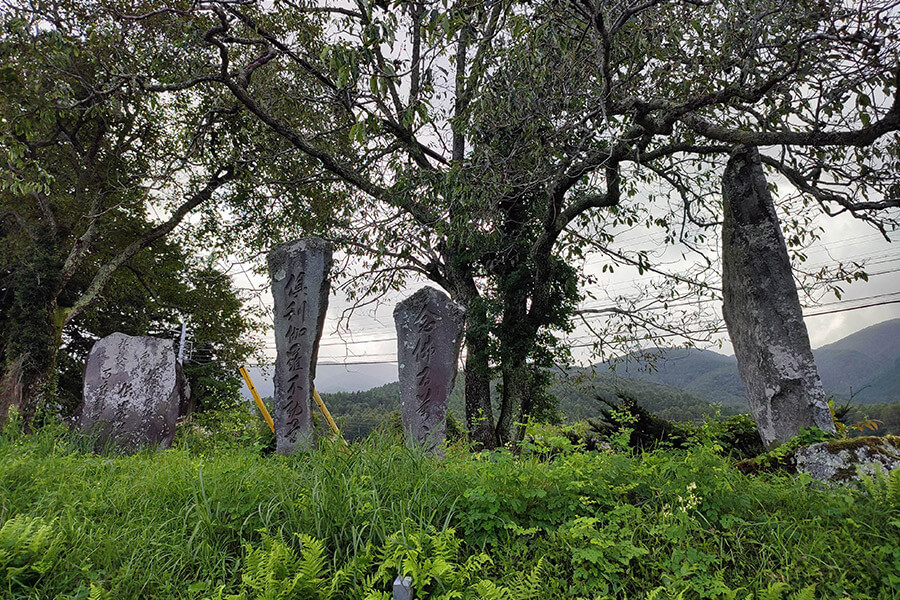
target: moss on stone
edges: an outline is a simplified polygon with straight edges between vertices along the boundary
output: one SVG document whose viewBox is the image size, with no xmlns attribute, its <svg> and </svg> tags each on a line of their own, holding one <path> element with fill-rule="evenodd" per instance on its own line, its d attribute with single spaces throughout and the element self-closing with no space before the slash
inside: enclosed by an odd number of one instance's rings
<svg viewBox="0 0 900 600">
<path fill-rule="evenodd" d="M 834 481 L 851 481 L 857 478 L 856 465 L 867 462 L 859 453 L 860 449 L 870 457 L 880 455 L 886 458 L 900 461 L 900 436 L 868 436 L 821 442 L 783 452 L 774 451 L 755 458 L 741 461 L 735 465 L 744 475 L 779 472 L 793 474 L 797 474 L 797 452 L 814 447 L 818 450 L 835 456 L 840 455 L 847 463 L 847 467 L 839 468 L 830 479 Z"/>
<path fill-rule="evenodd" d="M 824 448 L 828 451 L 835 454 L 843 450 L 852 451 L 863 448 L 867 448 L 875 452 L 894 458 L 900 458 L 900 436 L 887 435 L 882 437 L 876 436 L 865 436 L 826 442 Z"/>
</svg>

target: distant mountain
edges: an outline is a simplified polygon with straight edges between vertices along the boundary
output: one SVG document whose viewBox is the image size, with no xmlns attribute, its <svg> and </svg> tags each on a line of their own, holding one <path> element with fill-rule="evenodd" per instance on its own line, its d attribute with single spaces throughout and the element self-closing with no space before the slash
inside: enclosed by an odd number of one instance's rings
<svg viewBox="0 0 900 600">
<path fill-rule="evenodd" d="M 865 404 L 900 402 L 900 318 L 869 327 L 813 351 L 825 392 L 845 398 L 852 396 L 854 403 Z M 629 355 L 602 365 L 612 372 L 625 377 L 681 388 L 711 402 L 746 410 L 745 389 L 739 377 L 735 358 L 706 350 L 670 348 L 657 348 L 638 354 Z"/>
<path fill-rule="evenodd" d="M 866 404 L 895 401 L 900 395 L 900 379 L 897 362 L 900 358 L 900 319 L 894 319 L 871 326 L 814 351 L 825 390 L 847 397 L 854 393 L 854 401 Z"/>
<path fill-rule="evenodd" d="M 320 393 L 349 392 L 372 389 L 398 380 L 397 364 L 339 365 L 321 364 L 317 366 L 316 381 L 317 388 Z M 274 392 L 273 378 L 274 374 L 274 366 L 263 367 L 251 366 L 248 371 L 254 384 L 261 397 L 271 397 Z M 241 392 L 248 401 L 252 397 L 245 385 Z"/>
<path fill-rule="evenodd" d="M 707 350 L 678 348 L 655 348 L 607 362 L 604 366 L 611 372 L 621 377 L 656 383 L 681 389 L 708 401 L 745 410 L 747 406 L 744 387 L 739 377 L 735 358 Z"/>
<path fill-rule="evenodd" d="M 872 379 L 861 387 L 853 389 L 858 389 L 859 393 L 854 396 L 854 401 L 859 404 L 893 403 L 900 402 L 900 359 L 897 359 L 892 366 L 886 369 L 880 374 Z"/>
<path fill-rule="evenodd" d="M 571 370 L 555 379 L 549 393 L 559 401 L 558 408 L 566 421 L 572 422 L 599 415 L 602 408 L 606 407 L 602 400 L 615 401 L 617 394 L 626 394 L 638 400 L 643 407 L 666 419 L 681 421 L 697 421 L 720 410 L 707 401 L 681 389 L 619 376 L 611 373 L 593 371 L 589 368 Z M 336 418 L 345 437 L 352 439 L 362 438 L 382 422 L 389 412 L 399 410 L 399 383 L 393 382 L 370 390 L 349 392 L 323 393 L 322 398 L 329 410 Z M 464 377 L 459 375 L 449 399 L 449 409 L 459 422 L 464 422 Z M 721 412 L 726 415 L 734 414 L 739 411 L 731 407 L 722 407 Z"/>
<path fill-rule="evenodd" d="M 585 369 L 573 369 L 555 379 L 550 391 L 559 401 L 559 409 L 569 421 L 596 416 L 603 405 L 599 398 L 613 399 L 617 393 L 630 394 L 651 412 L 672 420 L 696 420 L 715 411 L 715 404 L 721 405 L 723 414 L 748 411 L 744 387 L 739 377 L 735 358 L 707 350 L 675 348 L 658 348 Z M 900 402 L 900 318 L 867 328 L 814 351 L 825 391 L 847 399 L 852 389 L 854 403 L 867 405 Z M 317 385 L 331 411 L 344 418 L 345 425 L 354 436 L 363 435 L 387 413 L 400 407 L 396 364 L 344 366 L 320 365 L 317 370 Z M 250 373 L 262 397 L 273 395 L 272 371 L 251 367 Z M 464 416 L 461 375 L 450 400 L 450 408 L 460 420 Z"/>
<path fill-rule="evenodd" d="M 893 319 L 876 324 L 849 335 L 831 344 L 823 346 L 818 350 L 831 350 L 856 351 L 869 356 L 883 358 L 892 363 L 900 357 L 900 319 Z"/>
<path fill-rule="evenodd" d="M 713 402 L 684 388 L 625 376 L 618 370 L 613 372 L 598 367 L 571 370 L 564 376 L 557 376 L 548 391 L 559 401 L 558 408 L 569 422 L 599 415 L 601 409 L 605 407 L 604 400 L 615 402 L 618 395 L 627 395 L 637 400 L 639 404 L 651 412 L 668 420 L 683 421 L 696 421 L 713 414 L 718 410 L 727 415 L 739 412 L 734 406 L 726 405 L 720 401 Z M 721 404 L 721 410 L 713 404 Z"/>
</svg>

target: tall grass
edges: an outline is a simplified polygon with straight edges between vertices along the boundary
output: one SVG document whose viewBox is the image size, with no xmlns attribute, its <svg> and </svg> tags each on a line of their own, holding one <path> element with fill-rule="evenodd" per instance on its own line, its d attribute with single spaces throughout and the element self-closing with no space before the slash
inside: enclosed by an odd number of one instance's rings
<svg viewBox="0 0 900 600">
<path fill-rule="evenodd" d="M 326 443 L 315 452 L 288 457 L 260 455 L 257 447 L 183 445 L 170 450 L 125 456 L 88 453 L 90 445 L 52 427 L 27 437 L 9 432 L 0 437 L 0 526 L 14 518 L 36 518 L 51 524 L 63 545 L 50 571 L 25 577 L 0 571 L 0 598 L 87 598 L 92 588 L 106 590 L 111 598 L 204 598 L 222 590 L 238 594 L 246 553 L 272 539 L 299 547 L 298 532 L 324 542 L 330 570 L 350 573 L 339 597 L 361 598 L 385 583 L 372 580 L 388 549 L 421 543 L 421 535 L 460 539 L 458 562 L 484 555 L 477 577 L 505 585 L 542 566 L 544 597 L 639 598 L 652 593 L 684 593 L 684 598 L 725 598 L 740 587 L 753 594 L 782 581 L 795 591 L 813 585 L 821 598 L 900 598 L 900 503 L 871 491 L 823 488 L 803 478 L 743 476 L 726 461 L 701 447 L 687 452 L 658 452 L 637 456 L 572 452 L 546 460 L 516 457 L 506 452 L 475 455 L 454 447 L 442 462 L 423 456 L 382 434 L 346 449 Z"/>
</svg>

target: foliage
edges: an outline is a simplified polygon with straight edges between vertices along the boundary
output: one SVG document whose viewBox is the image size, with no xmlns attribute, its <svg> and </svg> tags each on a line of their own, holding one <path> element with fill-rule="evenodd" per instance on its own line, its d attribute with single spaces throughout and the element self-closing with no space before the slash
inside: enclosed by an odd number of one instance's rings
<svg viewBox="0 0 900 600">
<path fill-rule="evenodd" d="M 321 397 L 331 413 L 337 420 L 342 433 L 347 440 L 359 440 L 368 436 L 371 431 L 385 423 L 391 411 L 399 411 L 399 384 L 395 382 L 363 391 L 323 393 Z M 458 437 L 462 435 L 462 429 L 459 420 L 464 417 L 463 400 L 464 377 L 459 375 L 448 400 L 448 434 Z"/>
<path fill-rule="evenodd" d="M 848 422 L 856 422 L 873 421 L 878 424 L 878 429 L 874 432 L 860 432 L 850 431 L 851 435 L 877 435 L 879 436 L 891 434 L 896 435 L 900 434 L 900 402 L 896 402 L 891 404 L 877 404 L 860 406 L 850 405 L 846 418 Z"/>
<path fill-rule="evenodd" d="M 754 421 L 749 414 L 741 414 L 720 419 L 714 418 L 707 418 L 693 436 L 702 443 L 710 439 L 724 454 L 737 459 L 745 459 L 754 457 L 763 453 L 765 449 Z"/>
<path fill-rule="evenodd" d="M 873 475 L 862 475 L 860 478 L 862 488 L 875 500 L 887 506 L 896 509 L 900 508 L 900 469 L 895 469 L 886 474 L 882 469 L 877 469 Z"/>
<path fill-rule="evenodd" d="M 78 403 L 83 361 L 93 342 L 114 331 L 171 338 L 181 319 L 187 320 L 206 363 L 218 362 L 218 368 L 190 372 L 201 404 L 235 400 L 234 368 L 253 348 L 247 339 L 255 314 L 246 310 L 224 269 L 216 267 L 221 240 L 196 238 L 180 226 L 194 209 L 205 203 L 210 208 L 241 187 L 230 183 L 253 153 L 249 144 L 235 153 L 217 129 L 227 117 L 205 112 L 207 108 L 142 90 L 126 75 L 139 62 L 140 46 L 127 26 L 121 27 L 81 2 L 60 2 L 50 7 L 11 2 L 0 13 L 0 75 L 4 82 L 0 96 L 0 240 L 0 370 L 4 383 L 20 378 L 23 383 L 7 403 L 22 403 L 26 422 L 40 409 L 69 415 Z"/>
<path fill-rule="evenodd" d="M 609 408 L 602 409 L 599 417 L 587 420 L 591 431 L 615 441 L 616 445 L 624 449 L 633 448 L 640 451 L 649 450 L 661 445 L 676 447 L 683 447 L 688 439 L 687 431 L 677 425 L 653 415 L 637 403 L 635 399 L 626 395 L 620 395 L 618 403 L 605 401 Z"/>
<path fill-rule="evenodd" d="M 25 586 L 49 572 L 57 562 L 62 548 L 62 535 L 53 523 L 39 517 L 32 517 L 18 515 L 7 520 L 0 528 L 0 586 L 10 589 L 16 586 Z"/>
<path fill-rule="evenodd" d="M 464 598 L 505 598 L 532 597 L 738 599 L 792 596 L 813 585 L 815 598 L 893 598 L 900 590 L 900 514 L 897 502 L 897 474 L 877 477 L 860 488 L 813 486 L 807 478 L 778 475 L 743 476 L 730 462 L 705 445 L 641 453 L 559 452 L 543 457 L 499 451 L 470 454 L 450 447 L 445 460 L 432 460 L 381 436 L 353 444 L 349 454 L 334 444 L 291 457 L 259 455 L 258 447 L 229 443 L 124 456 L 90 454 L 63 429 L 47 428 L 28 436 L 6 431 L 0 441 L 0 491 L 7 520 L 51 525 L 56 545 L 53 568 L 22 586 L 0 590 L 0 598 L 158 597 L 179 598 L 276 597 L 302 587 L 320 579 L 319 594 L 335 586 L 335 597 L 361 600 L 372 593 L 384 594 L 401 565 L 431 597 L 456 591 Z"/>
<path fill-rule="evenodd" d="M 176 447 L 184 447 L 195 453 L 206 454 L 226 449 L 254 448 L 258 451 L 265 449 L 274 443 L 274 435 L 255 407 L 244 402 L 230 407 L 196 413 L 188 417 L 177 430 Z M 268 406 L 271 413 L 272 405 Z"/>
<path fill-rule="evenodd" d="M 332 574 L 326 572 L 325 546 L 322 542 L 308 535 L 296 534 L 300 544 L 299 557 L 295 550 L 284 542 L 264 534 L 261 548 L 246 544 L 241 579 L 242 592 L 235 595 L 222 596 L 223 585 L 216 596 L 217 600 L 248 600 L 252 599 L 267 600 L 329 600 L 340 597 L 339 592 L 343 579 L 343 571 Z"/>
</svg>

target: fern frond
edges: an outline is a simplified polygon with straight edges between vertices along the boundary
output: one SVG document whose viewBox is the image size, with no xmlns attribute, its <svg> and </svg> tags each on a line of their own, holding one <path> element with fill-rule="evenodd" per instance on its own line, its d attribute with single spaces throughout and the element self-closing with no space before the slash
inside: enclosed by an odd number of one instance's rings
<svg viewBox="0 0 900 600">
<path fill-rule="evenodd" d="M 515 600 L 515 597 L 510 590 L 495 583 L 489 580 L 481 580 L 472 586 L 472 590 L 476 595 L 477 600 Z"/>
<path fill-rule="evenodd" d="M 814 584 L 804 588 L 798 592 L 790 596 L 790 600 L 815 600 L 815 586 Z"/>
<path fill-rule="evenodd" d="M 321 576 L 325 566 L 325 547 L 323 542 L 306 534 L 297 534 L 302 544 L 301 551 L 301 555 L 297 565 L 296 575 L 302 583 L 302 587 L 310 591 L 314 591 L 320 588 L 324 581 Z"/>
<path fill-rule="evenodd" d="M 87 600 L 111 600 L 112 598 L 111 594 L 108 592 L 101 586 L 95 583 L 91 583 L 90 588 L 90 592 Z"/>
<path fill-rule="evenodd" d="M 771 584 L 763 594 L 759 600 L 781 600 L 789 589 L 788 585 L 778 581 L 777 583 Z"/>
<path fill-rule="evenodd" d="M 887 500 L 889 504 L 896 508 L 900 508 L 900 469 L 893 469 L 890 473 L 887 480 L 886 491 Z"/>
<path fill-rule="evenodd" d="M 518 579 L 511 585 L 510 589 L 512 597 L 518 600 L 530 600 L 542 597 L 543 587 L 542 583 L 544 564 L 544 558 L 542 557 L 531 571 Z"/>
<path fill-rule="evenodd" d="M 55 565 L 62 548 L 62 534 L 56 531 L 55 522 L 36 517 L 18 515 L 6 521 L 0 529 L 0 582 L 6 581 L 24 583 L 28 580 L 45 574 Z"/>
</svg>

